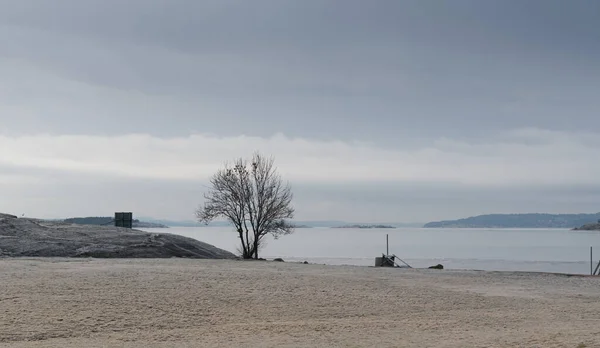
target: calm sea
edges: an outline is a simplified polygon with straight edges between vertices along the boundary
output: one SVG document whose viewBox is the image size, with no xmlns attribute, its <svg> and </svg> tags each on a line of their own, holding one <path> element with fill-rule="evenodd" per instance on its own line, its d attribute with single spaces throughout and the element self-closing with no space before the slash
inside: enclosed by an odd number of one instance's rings
<svg viewBox="0 0 600 348">
<path fill-rule="evenodd" d="M 600 258 L 600 232 L 574 231 L 559 229 L 432 229 L 410 228 L 388 229 L 350 229 L 310 228 L 296 230 L 294 234 L 282 237 L 277 240 L 268 238 L 260 256 L 267 258 L 281 257 L 288 261 L 307 261 L 311 263 L 338 265 L 374 265 L 374 258 L 386 252 L 386 234 L 389 235 L 390 254 L 394 254 L 414 267 L 427 267 L 440 263 L 449 269 L 501 270 L 512 271 L 533 271 L 590 274 L 590 247 L 594 247 L 594 269 Z M 238 248 L 238 238 L 231 228 L 213 227 L 175 227 L 167 229 L 145 229 L 147 231 L 178 234 L 199 240 L 233 252 Z"/>
</svg>

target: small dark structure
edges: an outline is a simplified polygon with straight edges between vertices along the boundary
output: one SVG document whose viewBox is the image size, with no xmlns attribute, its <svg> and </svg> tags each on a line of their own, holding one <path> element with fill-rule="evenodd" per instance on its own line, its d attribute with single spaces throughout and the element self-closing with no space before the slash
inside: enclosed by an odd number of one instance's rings
<svg viewBox="0 0 600 348">
<path fill-rule="evenodd" d="M 389 235 L 386 235 L 386 253 L 381 255 L 383 257 L 375 257 L 375 267 L 390 267 L 409 268 L 413 268 L 404 261 L 393 254 L 389 254 Z M 396 260 L 400 261 L 403 265 L 397 264 Z"/>
<path fill-rule="evenodd" d="M 116 212 L 115 215 L 115 226 L 117 227 L 132 228 L 133 220 L 133 213 L 131 212 Z"/>
<path fill-rule="evenodd" d="M 441 264 L 437 264 L 437 265 L 429 267 L 429 269 L 444 269 L 443 265 Z"/>
<path fill-rule="evenodd" d="M 376 257 L 375 264 L 376 267 L 394 267 L 395 265 L 395 255 L 388 255 L 382 254 L 382 257 Z"/>
</svg>

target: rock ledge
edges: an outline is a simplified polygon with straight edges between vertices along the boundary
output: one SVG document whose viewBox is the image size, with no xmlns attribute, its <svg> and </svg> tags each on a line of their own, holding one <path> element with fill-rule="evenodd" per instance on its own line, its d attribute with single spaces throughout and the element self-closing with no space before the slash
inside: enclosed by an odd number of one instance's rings
<svg viewBox="0 0 600 348">
<path fill-rule="evenodd" d="M 180 257 L 206 259 L 234 259 L 235 255 L 212 245 L 198 241 L 194 239 L 173 234 L 161 233 L 150 233 L 137 230 L 110 226 L 77 225 L 60 222 L 49 222 L 35 219 L 21 218 L 5 214 L 0 214 L 0 257 L 87 257 L 110 258 L 161 258 Z"/>
</svg>

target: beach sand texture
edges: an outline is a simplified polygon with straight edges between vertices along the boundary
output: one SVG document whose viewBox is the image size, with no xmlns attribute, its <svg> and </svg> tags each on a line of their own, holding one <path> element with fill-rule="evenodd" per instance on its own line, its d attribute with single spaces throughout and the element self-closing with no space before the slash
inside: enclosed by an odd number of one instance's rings
<svg viewBox="0 0 600 348">
<path fill-rule="evenodd" d="M 31 347 L 385 347 L 545 347 L 600 347 L 600 279 L 546 274 L 434 270 L 408 270 L 342 266 L 329 266 L 253 261 L 166 259 L 0 259 L 0 347 L 14 348 Z"/>
</svg>

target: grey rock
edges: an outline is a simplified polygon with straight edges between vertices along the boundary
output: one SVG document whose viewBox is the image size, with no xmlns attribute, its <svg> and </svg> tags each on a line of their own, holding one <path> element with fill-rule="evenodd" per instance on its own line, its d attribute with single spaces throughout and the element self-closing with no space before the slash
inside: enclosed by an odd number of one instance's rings
<svg viewBox="0 0 600 348">
<path fill-rule="evenodd" d="M 198 241 L 194 239 L 173 234 L 150 233 L 137 230 L 111 226 L 79 225 L 25 218 L 18 218 L 3 214 L 0 217 L 0 257 L 86 257 L 109 258 L 160 258 L 181 257 L 205 259 L 234 259 L 235 255 L 212 245 Z"/>
<path fill-rule="evenodd" d="M 574 230 L 583 231 L 600 231 L 600 221 L 597 223 L 587 224 L 577 228 L 572 229 Z"/>
</svg>

